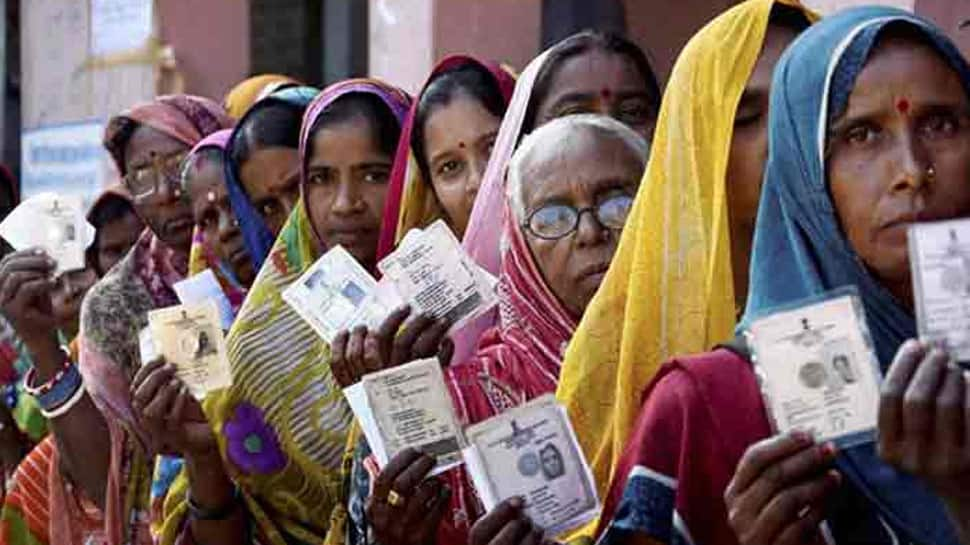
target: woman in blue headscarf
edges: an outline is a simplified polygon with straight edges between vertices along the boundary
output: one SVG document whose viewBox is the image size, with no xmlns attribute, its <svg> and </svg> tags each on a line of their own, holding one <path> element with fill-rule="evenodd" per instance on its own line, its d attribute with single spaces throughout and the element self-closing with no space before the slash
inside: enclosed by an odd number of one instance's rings
<svg viewBox="0 0 970 545">
<path fill-rule="evenodd" d="M 879 441 L 841 450 L 798 432 L 773 437 L 748 352 L 740 343 L 667 363 L 648 391 L 630 450 L 656 445 L 676 450 L 664 476 L 634 466 L 606 501 L 615 505 L 616 518 L 605 533 L 607 542 L 637 542 L 636 537 L 652 536 L 656 529 L 636 524 L 637 504 L 677 500 L 668 523 L 689 539 L 683 520 L 701 521 L 693 529 L 726 521 L 736 535 L 705 541 L 720 543 L 970 543 L 970 405 L 970 382 L 944 353 L 907 340 L 916 336 L 906 234 L 909 223 L 970 216 L 970 69 L 953 44 L 932 24 L 901 10 L 872 7 L 844 11 L 813 26 L 792 44 L 776 66 L 770 99 L 769 152 L 752 256 L 749 296 L 743 324 L 774 309 L 845 286 L 855 286 L 861 297 L 876 353 L 886 375 L 880 400 Z M 700 467 L 734 468 L 729 483 L 707 477 Z M 646 485 L 662 481 L 667 490 Z M 692 501 L 680 501 L 685 488 Z"/>
<path fill-rule="evenodd" d="M 234 214 L 240 223 L 246 248 L 253 261 L 254 271 L 260 269 L 276 238 L 299 198 L 300 166 L 298 145 L 301 125 L 305 109 L 320 91 L 315 88 L 303 86 L 287 88 L 277 92 L 255 103 L 237 124 L 227 146 L 227 184 Z"/>
</svg>

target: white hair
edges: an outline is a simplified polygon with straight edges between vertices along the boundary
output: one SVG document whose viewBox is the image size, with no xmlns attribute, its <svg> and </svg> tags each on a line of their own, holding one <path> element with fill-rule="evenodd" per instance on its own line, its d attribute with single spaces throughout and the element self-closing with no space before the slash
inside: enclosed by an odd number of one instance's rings
<svg viewBox="0 0 970 545">
<path fill-rule="evenodd" d="M 535 152 L 550 145 L 553 149 L 562 149 L 567 153 L 576 148 L 568 145 L 568 140 L 579 132 L 595 132 L 597 136 L 615 139 L 627 146 L 642 162 L 642 166 L 646 167 L 649 154 L 649 145 L 646 139 L 627 126 L 611 117 L 597 114 L 578 114 L 555 119 L 541 126 L 525 137 L 513 155 L 509 164 L 506 189 L 512 210 L 519 222 L 523 221 L 526 213 L 523 177 L 523 168 L 528 160 Z"/>
</svg>

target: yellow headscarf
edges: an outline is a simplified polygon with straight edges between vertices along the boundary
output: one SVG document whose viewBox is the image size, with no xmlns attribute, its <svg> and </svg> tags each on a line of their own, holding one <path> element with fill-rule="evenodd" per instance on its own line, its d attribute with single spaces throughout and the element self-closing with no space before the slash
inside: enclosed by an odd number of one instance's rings
<svg viewBox="0 0 970 545">
<path fill-rule="evenodd" d="M 702 352 L 732 337 L 736 317 L 725 187 L 725 178 L 735 116 L 740 98 L 760 54 L 774 0 L 749 0 L 725 12 L 696 34 L 681 53 L 666 88 L 646 173 L 608 274 L 586 312 L 568 348 L 557 393 L 573 421 L 580 442 L 591 465 L 601 496 L 605 493 L 641 406 L 641 395 L 661 363 L 678 354 Z M 804 9 L 794 0 L 780 0 L 776 2 Z"/>
<path fill-rule="evenodd" d="M 266 74 L 251 77 L 241 82 L 231 89 L 224 99 L 224 106 L 230 117 L 237 120 L 241 118 L 255 102 L 273 93 L 282 86 L 289 85 L 300 85 L 299 81 L 288 76 L 276 74 Z"/>
</svg>

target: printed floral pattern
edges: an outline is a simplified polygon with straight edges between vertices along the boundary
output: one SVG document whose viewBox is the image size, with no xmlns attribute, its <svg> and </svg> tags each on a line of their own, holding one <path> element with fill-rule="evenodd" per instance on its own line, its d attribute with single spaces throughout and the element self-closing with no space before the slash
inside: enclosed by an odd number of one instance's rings
<svg viewBox="0 0 970 545">
<path fill-rule="evenodd" d="M 233 463 L 243 471 L 247 473 L 268 474 L 278 472 L 286 466 L 286 458 L 280 447 L 279 441 L 273 428 L 267 424 L 261 411 L 250 403 L 240 403 L 236 408 L 232 416 L 224 425 L 224 433 L 227 439 L 228 456 Z"/>
</svg>

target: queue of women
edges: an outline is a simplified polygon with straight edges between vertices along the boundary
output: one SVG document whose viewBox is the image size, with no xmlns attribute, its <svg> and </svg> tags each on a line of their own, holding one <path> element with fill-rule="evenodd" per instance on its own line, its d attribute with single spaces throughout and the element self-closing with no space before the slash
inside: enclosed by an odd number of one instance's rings
<svg viewBox="0 0 970 545">
<path fill-rule="evenodd" d="M 98 231 L 85 270 L 55 277 L 55 263 L 40 250 L 12 252 L 0 263 L 0 302 L 11 365 L 0 457 L 9 475 L 0 522 L 0 542 L 12 544 L 409 544 L 537 545 L 551 542 L 745 544 L 850 543 L 970 544 L 970 382 L 946 351 L 917 341 L 906 231 L 908 223 L 970 216 L 970 65 L 940 29 L 911 13 L 884 7 L 851 8 L 822 20 L 793 0 L 746 0 L 708 23 L 683 49 L 663 93 L 643 51 L 623 38 L 591 32 L 574 35 L 544 52 L 521 71 L 465 56 L 444 58 L 416 97 L 380 80 L 356 78 L 319 90 L 282 76 L 252 77 L 219 102 L 189 95 L 164 96 L 121 112 L 109 122 L 103 141 L 123 180 L 94 204 L 88 218 Z M 435 459 L 408 448 L 379 468 L 341 392 L 365 375 L 427 357 L 439 357 L 456 414 L 466 426 L 553 392 L 567 410 L 604 505 L 597 521 L 566 536 L 546 535 L 526 514 L 524 498 L 513 497 L 486 511 L 464 468 L 429 477 Z M 763 312 L 846 286 L 857 289 L 883 375 L 875 441 L 842 449 L 802 431 L 774 433 L 743 336 L 735 335 Z M 498 309 L 459 329 L 403 305 L 375 328 L 355 327 L 327 343 L 284 302 L 280 294 L 329 249 L 341 245 L 371 274 L 410 229 L 444 219 L 477 264 L 498 277 Z M 198 401 L 165 360 L 141 361 L 138 341 L 149 311 L 178 303 L 172 284 L 206 269 L 214 271 L 236 315 L 226 339 L 233 384 Z"/>
</svg>

